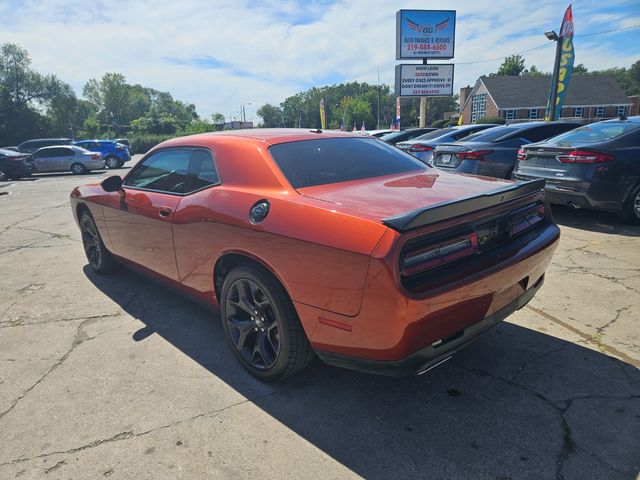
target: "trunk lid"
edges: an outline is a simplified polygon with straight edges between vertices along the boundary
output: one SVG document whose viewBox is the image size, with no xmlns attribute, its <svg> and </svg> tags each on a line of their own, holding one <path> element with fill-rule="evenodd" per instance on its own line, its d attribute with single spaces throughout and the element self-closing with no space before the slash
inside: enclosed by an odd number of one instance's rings
<svg viewBox="0 0 640 480">
<path fill-rule="evenodd" d="M 376 221 L 439 204 L 455 201 L 462 198 L 485 194 L 500 188 L 511 186 L 513 182 L 498 179 L 443 172 L 430 169 L 422 172 L 371 178 L 310 187 L 299 188 L 297 191 L 304 196 L 330 203 L 354 215 Z"/>
</svg>

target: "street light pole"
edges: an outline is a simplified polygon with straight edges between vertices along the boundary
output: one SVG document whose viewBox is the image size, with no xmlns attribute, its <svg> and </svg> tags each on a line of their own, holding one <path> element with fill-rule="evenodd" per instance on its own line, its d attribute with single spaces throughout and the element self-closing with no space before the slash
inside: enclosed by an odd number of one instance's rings
<svg viewBox="0 0 640 480">
<path fill-rule="evenodd" d="M 549 31 L 544 33 L 548 39 L 556 42 L 556 52 L 555 56 L 550 95 L 549 100 L 549 121 L 556 121 L 556 102 L 558 83 L 558 79 L 561 55 L 562 42 L 562 38 L 558 36 L 555 31 Z"/>
</svg>

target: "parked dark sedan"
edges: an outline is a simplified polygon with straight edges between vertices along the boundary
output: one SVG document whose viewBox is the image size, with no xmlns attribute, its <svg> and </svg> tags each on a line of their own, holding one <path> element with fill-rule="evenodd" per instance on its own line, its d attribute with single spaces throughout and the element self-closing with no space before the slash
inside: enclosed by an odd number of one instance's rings
<svg viewBox="0 0 640 480">
<path fill-rule="evenodd" d="M 412 155 L 427 164 L 431 164 L 433 153 L 436 146 L 440 144 L 456 142 L 475 133 L 494 127 L 499 126 L 496 124 L 474 124 L 470 125 L 466 125 L 447 127 L 424 134 L 411 140 L 396 143 L 396 147 Z"/>
<path fill-rule="evenodd" d="M 400 142 L 412 139 L 422 135 L 426 133 L 434 131 L 439 129 L 432 127 L 421 127 L 419 128 L 410 128 L 405 130 L 401 130 L 396 132 L 389 133 L 379 138 L 387 143 L 395 146 L 399 142 Z"/>
<path fill-rule="evenodd" d="M 518 160 L 514 173 L 514 179 L 523 180 L 546 178 L 546 189 L 551 203 L 563 204 L 576 208 L 587 208 L 617 212 L 627 221 L 640 224 L 640 116 L 599 122 L 581 127 L 543 142 L 525 146 L 518 152 Z"/>
<path fill-rule="evenodd" d="M 17 152 L 12 150 L 0 149 L 0 173 L 6 178 L 14 180 L 30 175 L 35 169 L 35 165 L 30 155 Z"/>
<path fill-rule="evenodd" d="M 496 127 L 468 136 L 462 141 L 454 143 L 438 145 L 434 152 L 433 165 L 446 170 L 502 178 L 510 178 L 516 162 L 517 153 L 522 145 L 541 141 L 580 126 L 580 124 L 568 122 L 556 122 L 550 123 L 536 122 Z"/>
</svg>

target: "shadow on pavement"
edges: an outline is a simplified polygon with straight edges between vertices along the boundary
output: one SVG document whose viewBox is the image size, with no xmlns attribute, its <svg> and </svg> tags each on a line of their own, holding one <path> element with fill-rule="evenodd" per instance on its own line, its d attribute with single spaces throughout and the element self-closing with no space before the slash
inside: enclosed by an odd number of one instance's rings
<svg viewBox="0 0 640 480">
<path fill-rule="evenodd" d="M 98 276 L 85 266 L 85 275 L 129 314 L 144 323 L 144 327 L 134 333 L 132 341 L 144 341 L 149 335 L 158 335 L 247 398 L 278 421 L 346 467 L 366 478 L 488 478 L 492 479 L 635 478 L 640 472 L 640 371 L 635 367 L 600 353 L 505 321 L 445 364 L 421 377 L 393 378 L 367 375 L 326 366 L 317 361 L 300 376 L 276 385 L 263 384 L 249 376 L 236 361 L 225 341 L 218 315 L 201 308 L 126 269 L 111 277 Z M 293 450 L 278 455 L 296 455 Z"/>
<path fill-rule="evenodd" d="M 636 237 L 640 235 L 640 226 L 629 224 L 622 221 L 615 213 L 584 209 L 572 209 L 569 207 L 561 205 L 552 205 L 552 210 L 554 218 L 559 225 L 601 233 L 605 233 Z"/>
</svg>

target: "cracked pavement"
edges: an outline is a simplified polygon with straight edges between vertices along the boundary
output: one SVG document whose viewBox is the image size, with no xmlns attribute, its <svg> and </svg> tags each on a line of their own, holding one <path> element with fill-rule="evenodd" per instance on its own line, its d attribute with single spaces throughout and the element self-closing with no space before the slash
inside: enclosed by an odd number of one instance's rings
<svg viewBox="0 0 640 480">
<path fill-rule="evenodd" d="M 640 470 L 640 227 L 627 227 L 610 214 L 554 208 L 563 235 L 547 275 L 545 285 L 531 303 L 437 369 L 419 377 L 397 379 L 360 374 L 315 363 L 302 375 L 278 385 L 265 385 L 251 378 L 240 368 L 225 343 L 218 317 L 129 271 L 106 277 L 95 276 L 86 266 L 80 236 L 68 206 L 68 195 L 74 185 L 107 176 L 101 172 L 85 176 L 52 175 L 0 185 L 0 235 L 0 478 L 141 478 L 317 478 L 639 479 Z"/>
</svg>

